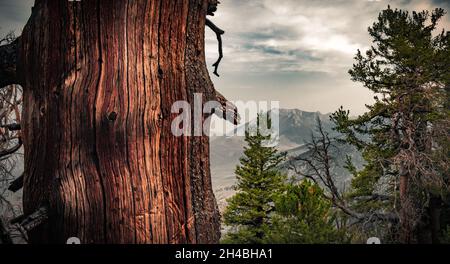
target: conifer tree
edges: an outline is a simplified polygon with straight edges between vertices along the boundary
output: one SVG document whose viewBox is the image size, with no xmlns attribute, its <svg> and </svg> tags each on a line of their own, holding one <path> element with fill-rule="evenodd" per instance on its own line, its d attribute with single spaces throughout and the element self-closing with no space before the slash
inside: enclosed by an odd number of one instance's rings
<svg viewBox="0 0 450 264">
<path fill-rule="evenodd" d="M 266 242 L 273 243 L 312 244 L 341 243 L 345 242 L 345 233 L 337 228 L 334 221 L 336 216 L 332 210 L 332 203 L 324 197 L 324 192 L 319 185 L 305 179 L 298 183 L 289 183 L 286 187 L 286 191 L 279 195 L 276 200 L 276 214 L 273 218 L 274 226 Z"/>
<path fill-rule="evenodd" d="M 228 206 L 224 213 L 224 223 L 232 228 L 224 240 L 225 243 L 249 243 L 256 244 L 263 243 L 270 229 L 270 216 L 274 209 L 274 199 L 276 195 L 280 193 L 284 185 L 285 177 L 275 168 L 284 160 L 284 155 L 278 152 L 276 148 L 266 144 L 271 140 L 271 135 L 265 135 L 260 121 L 267 121 L 268 125 L 265 127 L 271 128 L 271 119 L 262 120 L 261 115 L 258 115 L 256 129 L 247 128 L 245 138 L 247 145 L 244 150 L 244 155 L 240 160 L 240 165 L 238 165 L 235 172 L 237 177 L 237 193 L 228 200 Z"/>
<path fill-rule="evenodd" d="M 353 171 L 356 176 L 352 184 L 354 191 L 352 196 L 369 197 L 370 201 L 359 199 L 356 207 L 363 211 L 377 210 L 392 212 L 398 216 L 398 220 L 392 223 L 396 227 L 394 240 L 405 243 L 424 242 L 438 242 L 439 232 L 446 226 L 441 221 L 440 213 L 442 205 L 448 204 L 449 166 L 449 147 L 448 129 L 449 119 L 448 96 L 450 80 L 450 33 L 445 31 L 435 32 L 439 22 L 446 13 L 443 9 L 411 13 L 389 8 L 380 13 L 378 20 L 368 29 L 374 45 L 364 54 L 359 50 L 355 58 L 356 62 L 349 72 L 353 80 L 359 82 L 376 94 L 374 104 L 368 106 L 368 112 L 355 119 L 350 118 L 350 113 L 342 108 L 331 116 L 337 130 L 346 136 L 346 141 L 360 149 L 367 163 L 362 171 Z M 378 200 L 380 192 L 389 195 L 392 199 Z"/>
</svg>

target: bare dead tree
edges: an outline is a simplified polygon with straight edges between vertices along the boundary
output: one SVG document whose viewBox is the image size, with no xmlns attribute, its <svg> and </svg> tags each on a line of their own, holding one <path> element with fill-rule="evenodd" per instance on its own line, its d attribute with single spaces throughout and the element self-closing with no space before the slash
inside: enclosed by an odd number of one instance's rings
<svg viewBox="0 0 450 264">
<path fill-rule="evenodd" d="M 308 145 L 308 151 L 300 156 L 290 158 L 290 169 L 300 176 L 309 179 L 325 188 L 324 197 L 332 202 L 332 204 L 346 215 L 353 218 L 353 224 L 362 224 L 364 225 L 380 221 L 394 222 L 398 221 L 398 216 L 394 213 L 390 213 L 375 211 L 368 213 L 360 213 L 353 209 L 347 200 L 343 189 L 338 187 L 336 178 L 332 170 L 333 166 L 338 165 L 332 151 L 333 148 L 337 154 L 340 150 L 336 144 L 337 139 L 332 137 L 323 128 L 321 120 L 317 117 L 317 135 L 312 135 L 311 141 Z M 369 197 L 358 197 L 358 199 L 368 201 L 387 201 L 393 198 L 389 196 L 380 194 L 376 194 Z"/>
</svg>

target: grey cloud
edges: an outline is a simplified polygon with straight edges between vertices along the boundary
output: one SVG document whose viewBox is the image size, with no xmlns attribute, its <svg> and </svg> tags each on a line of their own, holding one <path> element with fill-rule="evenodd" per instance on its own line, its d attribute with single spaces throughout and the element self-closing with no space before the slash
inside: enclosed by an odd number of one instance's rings
<svg viewBox="0 0 450 264">
<path fill-rule="evenodd" d="M 284 52 L 278 49 L 271 47 L 263 45 L 257 45 L 249 44 L 245 44 L 244 47 L 246 49 L 249 51 L 259 51 L 268 54 L 275 55 L 279 55 L 284 54 Z"/>
<path fill-rule="evenodd" d="M 248 32 L 238 33 L 239 37 L 243 39 L 259 40 L 280 39 L 287 39 L 294 38 L 296 35 L 295 30 L 294 28 L 282 25 L 273 24 L 271 25 L 259 28 L 258 27 L 258 31 L 252 32 Z"/>
<path fill-rule="evenodd" d="M 225 57 L 222 63 L 222 78 L 214 78 L 217 88 L 231 99 L 271 99 L 280 100 L 282 106 L 302 108 L 306 110 L 327 112 L 342 104 L 357 114 L 364 111 L 364 104 L 371 102 L 373 96 L 358 83 L 351 83 L 347 70 L 353 65 L 353 58 L 358 48 L 364 49 L 372 45 L 367 30 L 376 20 L 380 11 L 390 5 L 394 8 L 413 10 L 431 9 L 439 5 L 447 6 L 450 1 L 442 0 L 382 0 L 376 1 L 360 0 L 260 0 L 223 0 L 213 20 L 227 32 L 224 38 Z M 209 61 L 213 62 L 217 55 L 215 37 L 212 33 L 208 38 L 209 51 L 213 51 L 207 53 Z M 449 29 L 449 14 L 441 25 Z"/>
<path fill-rule="evenodd" d="M 223 94 L 231 99 L 271 99 L 280 100 L 282 106 L 292 108 L 298 107 L 306 110 L 328 112 L 341 104 L 360 113 L 364 104 L 370 101 L 371 95 L 357 83 L 352 83 L 347 73 L 353 62 L 353 58 L 358 48 L 363 49 L 371 46 L 371 41 L 366 29 L 377 19 L 379 12 L 389 6 L 410 10 L 431 9 L 438 6 L 446 8 L 450 13 L 450 0 L 444 0 L 309 0 L 222 0 L 215 17 L 211 18 L 217 25 L 227 31 L 223 37 L 224 49 L 224 58 L 220 66 L 221 78 L 212 77 L 217 87 Z M 0 20 L 1 34 L 10 30 L 20 31 L 29 16 L 34 0 L 0 0 Z M 209 67 L 217 58 L 217 37 L 207 29 L 206 50 Z M 447 15 L 441 26 L 450 31 L 450 15 Z"/>
<path fill-rule="evenodd" d="M 33 6 L 34 0 L 20 0 L 16 1 L 12 0 L 0 0 L 0 34 L 3 35 L 10 31 L 15 31 L 17 35 L 21 33 L 20 32 L 30 15 L 31 13 L 31 7 Z"/>
<path fill-rule="evenodd" d="M 448 0 L 433 0 L 432 3 L 438 7 L 441 7 L 445 9 L 446 9 L 447 12 L 450 12 L 450 1 Z"/>
</svg>

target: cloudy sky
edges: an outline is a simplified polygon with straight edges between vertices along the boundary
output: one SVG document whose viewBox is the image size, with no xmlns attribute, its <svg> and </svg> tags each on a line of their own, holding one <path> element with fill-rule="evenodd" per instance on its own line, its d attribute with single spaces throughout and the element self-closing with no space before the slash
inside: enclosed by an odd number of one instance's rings
<svg viewBox="0 0 450 264">
<path fill-rule="evenodd" d="M 378 13 L 388 5 L 409 10 L 431 9 L 439 6 L 450 10 L 450 0 L 222 0 L 216 15 L 212 19 L 214 23 L 225 30 L 224 41 L 224 58 L 219 70 L 221 78 L 213 77 L 216 88 L 231 100 L 278 100 L 282 108 L 297 108 L 308 111 L 332 112 L 342 105 L 352 110 L 353 114 L 361 114 L 364 110 L 364 104 L 371 101 L 372 95 L 358 84 L 351 82 L 347 72 L 351 66 L 357 49 L 365 49 L 371 45 L 366 28 L 376 20 Z M 33 0 L 0 0 L 0 17 L 1 33 L 11 30 L 20 31 L 29 16 Z M 210 66 L 217 57 L 217 42 L 214 34 L 207 29 L 207 56 Z M 450 31 L 450 15 L 447 15 L 443 25 Z"/>
<path fill-rule="evenodd" d="M 370 102 L 373 96 L 359 84 L 351 82 L 347 72 L 351 66 L 357 49 L 365 49 L 371 45 L 367 29 L 377 18 L 379 12 L 389 6 L 410 10 L 431 9 L 438 6 L 450 11 L 450 0 L 382 0 L 376 1 L 356 0 L 223 0 L 216 15 L 212 20 L 226 31 L 224 38 L 224 59 L 220 70 L 222 74 L 220 78 L 214 78 L 217 88 L 232 99 L 279 100 L 282 107 L 327 113 L 336 110 L 341 104 L 352 110 L 354 114 L 361 114 L 365 109 L 364 104 Z M 208 36 L 207 55 L 211 62 L 216 56 L 215 36 L 209 32 Z M 450 31 L 450 15 L 446 15 L 445 28 Z"/>
</svg>

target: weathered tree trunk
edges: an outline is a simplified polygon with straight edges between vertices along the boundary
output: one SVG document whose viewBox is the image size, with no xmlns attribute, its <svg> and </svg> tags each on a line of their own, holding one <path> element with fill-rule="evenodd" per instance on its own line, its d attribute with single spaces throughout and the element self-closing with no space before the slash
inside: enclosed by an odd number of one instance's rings
<svg viewBox="0 0 450 264">
<path fill-rule="evenodd" d="M 441 230 L 441 222 L 442 200 L 441 198 L 434 195 L 431 195 L 430 201 L 429 204 L 429 208 L 431 236 L 432 242 L 434 244 L 439 244 L 440 242 Z"/>
<path fill-rule="evenodd" d="M 30 242 L 64 243 L 70 237 L 79 237 L 83 243 L 217 243 L 220 236 L 219 214 L 211 186 L 209 163 L 209 140 L 208 136 L 194 137 L 174 137 L 171 132 L 171 123 L 176 114 L 171 114 L 171 105 L 178 100 L 193 101 L 194 93 L 202 93 L 204 101 L 219 98 L 209 77 L 205 62 L 204 49 L 205 20 L 211 0 L 138 0 L 132 1 L 86 0 L 72 2 L 56 0 L 36 0 L 31 17 L 23 31 L 19 44 L 17 75 L 24 89 L 24 99 L 22 125 L 25 152 L 24 207 L 25 214 L 30 214 L 42 206 L 47 206 L 49 214 L 48 222 L 30 232 Z"/>
<path fill-rule="evenodd" d="M 408 194 L 409 176 L 407 171 L 402 167 L 400 170 L 399 194 L 401 208 L 399 213 L 400 227 L 400 242 L 407 244 L 412 243 L 414 235 L 413 232 L 412 220 L 413 220 L 411 213 L 411 203 L 410 198 Z"/>
</svg>

